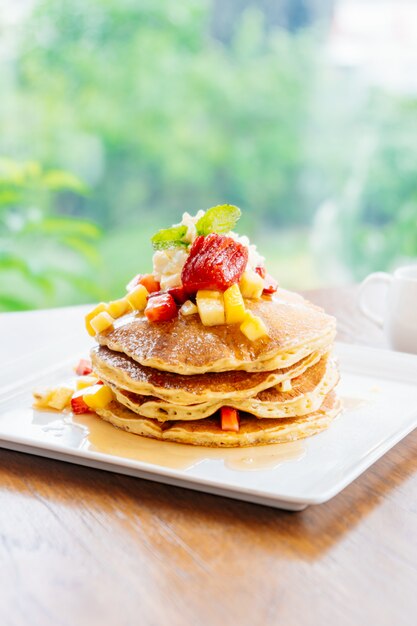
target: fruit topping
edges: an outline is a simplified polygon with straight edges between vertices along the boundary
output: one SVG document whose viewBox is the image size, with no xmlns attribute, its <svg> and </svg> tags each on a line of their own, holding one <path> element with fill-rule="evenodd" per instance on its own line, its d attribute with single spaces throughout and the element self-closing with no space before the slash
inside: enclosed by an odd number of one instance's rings
<svg viewBox="0 0 417 626">
<path fill-rule="evenodd" d="M 85 325 L 88 333 L 93 337 L 96 333 L 92 326 L 91 325 L 91 320 L 98 315 L 98 314 L 107 310 L 107 306 L 106 303 L 101 302 L 88 313 L 85 318 Z"/>
<path fill-rule="evenodd" d="M 107 385 L 101 384 L 97 384 L 83 390 L 83 399 L 86 405 L 93 410 L 105 408 L 113 399 L 113 394 L 111 389 Z"/>
<path fill-rule="evenodd" d="M 149 293 L 156 292 L 160 290 L 160 283 L 154 278 L 153 274 L 138 274 L 130 281 L 126 287 L 127 292 L 131 292 L 137 285 L 142 285 L 146 288 Z"/>
<path fill-rule="evenodd" d="M 234 324 L 243 322 L 245 317 L 246 311 L 244 301 L 238 285 L 236 284 L 228 288 L 224 293 L 225 319 L 227 324 Z"/>
<path fill-rule="evenodd" d="M 266 270 L 264 266 L 260 266 L 260 265 L 255 267 L 255 271 L 261 278 L 265 279 L 266 275 Z"/>
<path fill-rule="evenodd" d="M 220 411 L 221 419 L 221 426 L 222 430 L 226 431 L 230 431 L 239 432 L 239 415 L 237 409 L 225 406 L 226 407 L 221 407 Z"/>
<path fill-rule="evenodd" d="M 125 297 L 108 303 L 100 303 L 86 317 L 86 327 L 91 336 L 112 329 L 115 320 L 133 311 L 144 312 L 150 322 L 168 321 L 174 318 L 180 309 L 181 316 L 189 316 L 198 312 L 203 326 L 213 326 L 219 324 L 239 324 L 245 335 L 253 340 L 268 333 L 262 321 L 246 311 L 245 299 L 260 299 L 263 295 L 266 299 L 277 290 L 278 284 L 266 271 L 263 257 L 258 254 L 256 248 L 247 238 L 232 231 L 241 214 L 239 208 L 229 204 L 212 207 L 205 212 L 200 211 L 194 216 L 184 213 L 181 223 L 159 231 L 151 238 L 154 249 L 152 274 L 137 274 L 126 287 L 128 293 Z"/>
<path fill-rule="evenodd" d="M 71 409 L 74 414 L 82 414 L 91 412 L 90 408 L 85 402 L 83 396 L 85 392 L 84 390 L 80 390 L 75 393 L 72 397 L 71 402 Z"/>
<path fill-rule="evenodd" d="M 127 298 L 123 298 L 110 302 L 107 306 L 107 311 L 112 317 L 116 319 L 124 315 L 132 310 L 132 307 Z"/>
<path fill-rule="evenodd" d="M 77 390 L 81 390 L 96 384 L 102 383 L 100 382 L 96 375 L 85 375 L 81 376 L 76 380 L 75 385 Z"/>
<path fill-rule="evenodd" d="M 76 374 L 79 376 L 83 376 L 88 375 L 92 373 L 92 370 L 91 361 L 87 359 L 80 359 L 80 360 L 75 370 Z"/>
<path fill-rule="evenodd" d="M 187 300 L 181 307 L 179 310 L 179 313 L 184 316 L 189 316 L 198 313 L 198 310 L 197 305 L 190 300 Z"/>
<path fill-rule="evenodd" d="M 139 282 L 139 284 L 143 285 L 147 290 L 150 293 L 156 292 L 160 290 L 160 283 L 156 280 L 152 274 L 147 274 L 143 275 Z"/>
<path fill-rule="evenodd" d="M 57 387 L 48 389 L 41 391 L 35 391 L 33 395 L 35 399 L 34 406 L 39 409 L 50 408 L 58 410 L 63 410 L 70 403 L 73 392 L 73 387 L 62 385 Z"/>
<path fill-rule="evenodd" d="M 34 408 L 50 408 L 48 403 L 51 398 L 53 393 L 53 389 L 48 388 L 46 389 L 36 389 L 33 391 L 34 401 Z"/>
<path fill-rule="evenodd" d="M 104 311 L 99 313 L 91 320 L 90 324 L 92 328 L 96 334 L 112 329 L 113 327 L 114 318 L 110 314 Z"/>
<path fill-rule="evenodd" d="M 173 226 L 169 228 L 159 230 L 151 239 L 153 247 L 156 251 L 166 250 L 172 248 L 187 248 L 196 235 L 207 235 L 211 233 L 226 233 L 231 231 L 234 227 L 241 215 L 240 209 L 235 206 L 226 204 L 212 207 L 204 212 L 200 212 L 193 219 L 188 213 L 184 214 L 182 223 Z"/>
<path fill-rule="evenodd" d="M 178 286 L 180 287 L 174 287 L 167 290 L 167 294 L 168 292 L 174 299 L 177 304 L 180 305 L 184 304 L 188 299 L 188 296 L 183 286 Z"/>
<path fill-rule="evenodd" d="M 201 290 L 197 292 L 196 302 L 201 321 L 204 326 L 210 326 L 225 324 L 225 314 L 223 296 L 222 292 L 206 290 Z"/>
<path fill-rule="evenodd" d="M 150 322 L 157 322 L 168 321 L 174 318 L 177 314 L 177 306 L 173 297 L 168 293 L 163 293 L 149 298 L 145 310 L 145 315 Z"/>
<path fill-rule="evenodd" d="M 276 292 L 278 288 L 278 284 L 276 280 L 269 274 L 266 274 L 264 282 L 264 286 L 263 293 L 265 295 L 271 295 Z"/>
<path fill-rule="evenodd" d="M 133 309 L 139 311 L 143 311 L 146 306 L 149 293 L 145 286 L 141 284 L 139 284 L 131 290 L 127 295 L 126 298 Z"/>
<path fill-rule="evenodd" d="M 223 291 L 239 281 L 245 269 L 248 258 L 248 251 L 246 247 L 226 236 L 213 233 L 206 236 L 198 236 L 191 247 L 188 257 L 181 274 L 182 283 L 187 293 L 192 294 L 200 290 L 212 290 Z"/>
<path fill-rule="evenodd" d="M 242 295 L 247 298 L 256 299 L 260 299 L 263 292 L 264 286 L 264 279 L 256 272 L 250 269 L 247 269 L 242 276 L 239 284 Z"/>
<path fill-rule="evenodd" d="M 268 335 L 267 329 L 263 321 L 257 316 L 247 311 L 244 322 L 241 324 L 240 329 L 242 332 L 250 341 L 254 341 L 260 338 Z"/>
</svg>

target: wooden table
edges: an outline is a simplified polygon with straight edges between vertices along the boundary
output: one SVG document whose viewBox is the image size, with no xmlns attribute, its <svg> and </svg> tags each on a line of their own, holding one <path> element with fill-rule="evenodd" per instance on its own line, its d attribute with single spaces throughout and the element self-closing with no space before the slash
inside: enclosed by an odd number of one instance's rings
<svg viewBox="0 0 417 626">
<path fill-rule="evenodd" d="M 296 513 L 286 512 L 12 452 L 0 450 L 0 625 L 5 626 L 179 625 L 262 626 L 276 623 L 284 626 L 359 625 L 397 626 L 417 623 L 417 432 L 412 433 L 331 502 Z M 381 335 L 356 313 L 353 288 L 309 292 L 308 296 L 339 318 L 339 339 L 370 345 L 384 345 Z"/>
</svg>

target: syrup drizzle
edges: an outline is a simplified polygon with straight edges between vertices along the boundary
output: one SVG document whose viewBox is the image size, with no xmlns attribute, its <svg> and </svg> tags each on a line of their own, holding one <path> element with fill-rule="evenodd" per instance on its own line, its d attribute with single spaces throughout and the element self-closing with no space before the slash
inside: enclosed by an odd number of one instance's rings
<svg viewBox="0 0 417 626">
<path fill-rule="evenodd" d="M 98 452 L 123 459 L 130 459 L 166 468 L 186 470 L 206 461 L 222 462 L 226 468 L 235 471 L 256 471 L 276 468 L 283 463 L 299 461 L 305 455 L 306 450 L 304 441 L 239 448 L 213 448 L 158 441 L 132 434 L 116 428 L 95 415 L 78 415 L 26 408 L 11 410 L 2 417 L 2 426 L 5 431 L 9 430 L 12 435 L 18 434 L 23 438 L 37 441 L 41 446 L 49 443 L 58 444 L 67 449 Z"/>
</svg>

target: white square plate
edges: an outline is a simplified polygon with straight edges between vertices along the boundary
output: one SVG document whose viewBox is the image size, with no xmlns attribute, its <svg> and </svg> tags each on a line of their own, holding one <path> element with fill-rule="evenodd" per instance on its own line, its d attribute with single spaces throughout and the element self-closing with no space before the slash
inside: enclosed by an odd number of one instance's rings
<svg viewBox="0 0 417 626">
<path fill-rule="evenodd" d="M 31 391 L 34 386 L 58 382 L 71 376 L 71 367 L 81 355 L 75 354 L 57 366 L 40 371 L 46 360 L 33 355 L 30 364 L 32 375 L 16 385 L 10 385 L 0 388 L 0 447 L 6 448 L 202 491 L 291 510 L 300 510 L 309 505 L 325 502 L 338 493 L 417 426 L 417 357 L 409 355 L 342 344 L 336 344 L 336 353 L 340 360 L 341 376 L 338 392 L 344 401 L 345 410 L 325 432 L 308 439 L 292 443 L 241 449 L 210 449 L 145 439 L 116 429 L 93 415 L 85 416 L 36 411 L 31 408 Z M 53 363 L 58 363 L 55 347 Z"/>
</svg>

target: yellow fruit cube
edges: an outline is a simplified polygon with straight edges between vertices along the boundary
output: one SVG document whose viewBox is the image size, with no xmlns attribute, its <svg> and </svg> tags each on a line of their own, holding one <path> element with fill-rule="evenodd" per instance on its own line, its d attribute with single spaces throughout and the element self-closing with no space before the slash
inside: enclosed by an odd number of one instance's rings
<svg viewBox="0 0 417 626">
<path fill-rule="evenodd" d="M 198 311 L 197 305 L 192 302 L 191 300 L 187 300 L 181 307 L 179 310 L 179 313 L 184 316 L 189 316 L 197 313 Z"/>
<path fill-rule="evenodd" d="M 87 375 L 81 376 L 76 379 L 75 385 L 77 390 L 80 390 L 91 386 L 97 384 L 98 380 L 99 380 L 97 376 L 90 374 L 92 375 Z"/>
<path fill-rule="evenodd" d="M 113 327 L 114 318 L 105 311 L 103 311 L 97 315 L 90 321 L 90 325 L 97 334 L 102 332 L 108 330 Z"/>
<path fill-rule="evenodd" d="M 113 394 L 109 386 L 97 384 L 90 387 L 88 387 L 82 397 L 87 406 L 93 410 L 105 408 L 113 399 Z"/>
<path fill-rule="evenodd" d="M 225 317 L 227 324 L 234 324 L 244 322 L 246 311 L 244 301 L 238 285 L 234 284 L 224 292 L 223 297 L 224 297 Z"/>
<path fill-rule="evenodd" d="M 254 341 L 264 336 L 268 335 L 267 329 L 263 321 L 257 316 L 247 311 L 244 322 L 241 324 L 240 329 L 245 336 L 251 341 Z"/>
<path fill-rule="evenodd" d="M 107 306 L 107 312 L 115 319 L 119 318 L 132 310 L 132 307 L 129 301 L 125 298 L 123 298 L 110 302 Z"/>
<path fill-rule="evenodd" d="M 34 408 L 49 408 L 49 400 L 50 400 L 55 389 L 51 388 L 45 389 L 38 389 L 33 391 L 34 400 Z"/>
<path fill-rule="evenodd" d="M 48 406 L 55 409 L 60 410 L 64 409 L 65 407 L 69 405 L 74 391 L 73 388 L 66 386 L 59 386 L 53 390 L 51 395 L 48 401 Z"/>
<path fill-rule="evenodd" d="M 91 325 L 91 320 L 98 315 L 98 314 L 107 310 L 107 306 L 106 303 L 100 302 L 91 312 L 86 315 L 85 319 L 85 323 L 87 331 L 92 337 L 96 334 L 94 330 Z"/>
<path fill-rule="evenodd" d="M 197 306 L 201 321 L 206 326 L 210 326 L 225 324 L 225 314 L 223 296 L 222 292 L 206 290 L 199 290 L 196 297 Z"/>
<path fill-rule="evenodd" d="M 147 302 L 147 298 L 149 294 L 148 290 L 144 286 L 139 284 L 127 294 L 126 299 L 130 304 L 133 309 L 138 311 L 142 311 L 145 309 Z"/>
<path fill-rule="evenodd" d="M 264 286 L 264 279 L 260 276 L 254 271 L 249 269 L 244 272 L 242 276 L 239 284 L 242 295 L 246 298 L 259 299 L 261 298 Z"/>
</svg>

